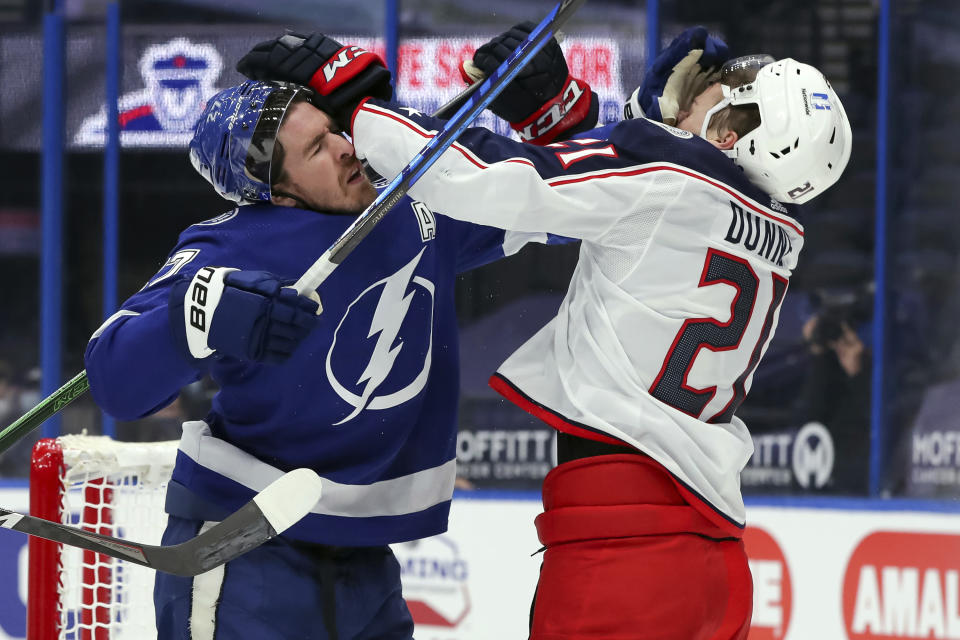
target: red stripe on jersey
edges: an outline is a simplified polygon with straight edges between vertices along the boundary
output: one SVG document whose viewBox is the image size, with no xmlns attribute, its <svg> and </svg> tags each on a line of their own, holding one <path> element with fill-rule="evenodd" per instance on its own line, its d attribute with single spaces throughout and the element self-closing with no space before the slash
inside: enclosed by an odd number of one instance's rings
<svg viewBox="0 0 960 640">
<path fill-rule="evenodd" d="M 802 237 L 804 236 L 803 230 L 791 220 L 778 217 L 757 206 L 730 188 L 703 175 L 681 167 L 666 165 L 655 165 L 630 169 L 614 170 L 601 173 L 565 178 L 553 178 L 546 181 L 550 186 L 558 186 L 596 179 L 615 177 L 628 177 L 658 171 L 673 171 L 705 182 L 724 191 L 731 196 L 753 211 L 776 222 L 789 226 Z"/>
<path fill-rule="evenodd" d="M 568 420 L 544 406 L 537 403 L 523 394 L 505 378 L 499 374 L 495 374 L 487 381 L 491 387 L 511 402 L 559 431 L 587 439 L 620 446 L 632 446 L 627 443 L 613 437 L 595 431 L 584 425 L 578 425 Z"/>
<path fill-rule="evenodd" d="M 436 136 L 437 131 L 429 131 L 423 128 L 414 121 L 406 119 L 391 111 L 377 107 L 363 101 L 354 113 L 354 120 L 358 111 L 363 110 L 378 115 L 384 116 L 402 124 L 422 137 L 429 139 Z M 490 165 L 477 158 L 470 150 L 455 142 L 450 147 L 460 152 L 469 162 L 481 169 L 487 169 Z M 510 158 L 500 162 L 505 163 L 518 163 L 530 166 L 535 167 L 533 162 L 524 158 Z"/>
<path fill-rule="evenodd" d="M 556 178 L 544 179 L 547 185 L 553 187 L 596 179 L 615 177 L 628 177 L 658 171 L 673 171 L 705 182 L 724 191 L 751 210 L 778 223 L 786 225 L 803 237 L 805 232 L 791 219 L 783 219 L 763 209 L 723 184 L 691 170 L 676 166 L 664 165 L 647 165 L 635 168 L 628 168 L 565 178 Z M 422 137 L 431 138 L 435 136 L 436 132 L 427 131 L 415 123 L 387 110 L 362 102 L 358 110 L 365 110 L 373 114 L 385 116 L 403 124 Z M 466 159 L 479 168 L 484 169 L 491 165 L 480 159 L 467 149 L 455 142 L 450 146 L 462 154 Z M 525 164 L 535 168 L 533 162 L 523 158 L 511 158 L 499 162 L 515 162 Z"/>
</svg>

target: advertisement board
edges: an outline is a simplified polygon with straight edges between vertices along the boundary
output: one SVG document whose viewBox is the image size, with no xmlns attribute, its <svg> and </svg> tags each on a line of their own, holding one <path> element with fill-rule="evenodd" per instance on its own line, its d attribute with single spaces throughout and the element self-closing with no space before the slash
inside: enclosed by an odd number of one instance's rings
<svg viewBox="0 0 960 640">
<path fill-rule="evenodd" d="M 807 508 L 748 506 L 749 525 L 743 537 L 754 581 L 753 616 L 749 640 L 887 640 L 905 638 L 960 639 L 960 513 L 867 510 L 868 501 L 849 502 L 851 508 Z M 417 637 L 432 640 L 472 640 L 525 637 L 531 600 L 539 569 L 539 546 L 532 523 L 540 508 L 538 500 L 460 499 L 454 502 L 450 531 L 442 537 L 463 562 L 456 588 L 445 591 L 412 581 L 405 591 L 415 612 L 419 611 Z M 425 558 L 411 566 L 432 566 Z M 442 619 L 437 615 L 429 611 L 444 611 Z"/>
<path fill-rule="evenodd" d="M 754 583 L 752 640 L 889 640 L 909 638 L 960 640 L 960 512 L 897 511 L 885 509 L 883 503 L 836 501 L 837 508 L 748 505 L 749 526 L 743 535 Z M 532 520 L 540 511 L 540 503 L 533 492 L 463 491 L 454 500 L 447 534 L 394 546 L 402 571 L 405 596 L 416 622 L 418 640 L 482 640 L 526 637 L 530 604 L 538 578 L 541 555 Z M 0 640 L 25 637 L 26 589 L 26 536 L 12 531 L 0 531 Z M 11 509 L 27 510 L 27 489 L 0 489 L 0 504 Z"/>
<path fill-rule="evenodd" d="M 242 30 L 193 28 L 179 34 L 145 33 L 135 28 L 125 32 L 119 116 L 121 144 L 128 148 L 184 148 L 207 99 L 218 91 L 246 79 L 234 70 L 236 62 L 255 42 L 271 37 L 263 32 L 244 34 Z M 457 68 L 487 38 L 450 36 L 403 39 L 399 46 L 395 99 L 423 111 L 432 112 L 466 87 Z M 42 99 L 40 58 L 28 54 L 41 46 L 40 39 L 29 34 L 0 38 L 0 80 L 8 90 L 0 98 L 0 147 L 18 150 L 38 150 L 40 146 L 40 119 L 35 117 Z M 65 106 L 67 143 L 73 149 L 97 149 L 103 146 L 105 125 L 103 78 L 105 66 L 102 38 L 79 30 L 68 37 L 66 65 L 69 79 Z M 567 37 L 562 44 L 571 73 L 589 83 L 600 100 L 600 124 L 620 120 L 624 94 L 621 78 L 619 41 L 612 37 Z M 385 40 L 337 33 L 336 40 L 361 46 L 385 58 Z M 509 135 L 510 126 L 486 111 L 476 123 Z"/>
<path fill-rule="evenodd" d="M 956 399 L 960 390 L 960 381 L 952 380 L 933 386 L 928 389 L 909 433 L 909 440 L 904 458 L 908 458 L 905 465 L 906 471 L 905 485 L 907 495 L 926 498 L 957 496 L 960 492 L 960 422 L 956 409 Z"/>
</svg>

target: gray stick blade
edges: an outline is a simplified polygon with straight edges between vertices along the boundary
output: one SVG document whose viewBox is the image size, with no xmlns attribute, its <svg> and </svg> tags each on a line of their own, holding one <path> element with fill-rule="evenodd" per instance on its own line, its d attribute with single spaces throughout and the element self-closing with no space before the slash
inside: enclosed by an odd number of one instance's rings
<svg viewBox="0 0 960 640">
<path fill-rule="evenodd" d="M 274 537 L 294 524 L 310 512 L 321 497 L 321 481 L 318 475 L 311 470 L 303 468 L 290 471 L 271 484 L 240 509 L 218 524 L 191 540 L 175 546 L 148 549 L 148 557 L 157 569 L 179 575 L 195 575 L 209 570 L 240 556 Z"/>
<path fill-rule="evenodd" d="M 148 565 L 158 570 L 176 575 L 190 577 L 203 573 L 232 560 L 275 537 L 277 533 L 255 502 L 251 500 L 242 507 L 221 522 L 194 538 L 178 545 L 153 547 L 146 549 Z"/>
<path fill-rule="evenodd" d="M 0 509 L 0 526 L 45 539 L 97 552 L 179 576 L 191 577 L 210 570 L 239 556 L 271 539 L 310 512 L 320 497 L 320 478 L 310 469 L 297 469 L 286 474 L 274 482 L 238 510 L 222 521 L 194 538 L 178 545 L 166 546 L 145 545 L 87 531 L 40 518 Z"/>
</svg>

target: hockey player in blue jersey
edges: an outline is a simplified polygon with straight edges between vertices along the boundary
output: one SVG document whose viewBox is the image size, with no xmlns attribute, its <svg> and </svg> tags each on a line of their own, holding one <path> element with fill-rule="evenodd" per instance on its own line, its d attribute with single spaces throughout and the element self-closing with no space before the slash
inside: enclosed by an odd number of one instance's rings
<svg viewBox="0 0 960 640">
<path fill-rule="evenodd" d="M 851 130 L 838 95 L 818 70 L 791 59 L 774 61 L 762 56 L 727 61 L 726 48 L 701 29 L 683 33 L 654 66 L 654 76 L 631 97 L 626 120 L 540 147 L 520 143 L 479 128 L 468 129 L 410 193 L 437 210 L 461 219 L 519 231 L 550 231 L 582 239 L 579 263 L 557 316 L 502 364 L 490 384 L 508 399 L 558 429 L 558 467 L 549 473 L 543 487 L 544 512 L 535 521 L 545 551 L 532 617 L 531 640 L 595 640 L 600 638 L 745 640 L 749 632 L 752 584 L 741 537 L 746 522 L 738 475 L 752 453 L 752 439 L 736 412 L 749 390 L 754 372 L 772 336 L 788 283 L 805 239 L 795 208 L 835 184 L 850 158 Z M 437 120 L 374 99 L 362 102 L 351 121 L 355 149 L 379 171 L 390 174 L 441 128 Z M 553 84 L 508 117 L 522 138 L 540 142 L 584 90 Z M 471 61 L 485 73 L 483 47 Z"/>
<path fill-rule="evenodd" d="M 309 86 L 253 81 L 222 91 L 208 101 L 190 146 L 191 162 L 222 196 L 242 206 L 185 229 L 160 271 L 93 334 L 86 351 L 86 367 L 94 398 L 109 414 L 128 420 L 147 415 L 171 402 L 183 386 L 209 374 L 220 387 L 206 420 L 186 423 L 165 505 L 170 517 L 162 544 L 178 544 L 231 513 L 280 474 L 295 467 L 312 467 L 323 479 L 323 497 L 310 514 L 281 537 L 216 570 L 192 579 L 157 574 L 155 600 L 159 638 L 170 639 L 408 639 L 414 626 L 401 594 L 400 569 L 388 545 L 445 531 L 455 475 L 456 418 L 459 362 L 453 286 L 456 274 L 518 250 L 528 240 L 548 241 L 547 234 L 513 233 L 439 216 L 422 204 L 404 197 L 324 284 L 322 296 L 299 296 L 289 287 L 377 195 L 339 125 L 363 96 L 390 97 L 389 74 L 377 56 L 318 35 L 301 42 L 279 38 L 245 57 L 247 68 L 262 63 L 285 68 Z"/>
</svg>

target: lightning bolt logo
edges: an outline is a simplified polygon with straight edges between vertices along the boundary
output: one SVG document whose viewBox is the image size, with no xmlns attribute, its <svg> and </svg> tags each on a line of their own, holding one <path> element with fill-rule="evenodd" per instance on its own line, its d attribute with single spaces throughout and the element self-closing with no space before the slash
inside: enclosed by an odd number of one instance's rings
<svg viewBox="0 0 960 640">
<path fill-rule="evenodd" d="M 326 367 L 328 378 L 337 394 L 354 407 L 354 411 L 334 425 L 346 423 L 367 408 L 380 409 L 392 407 L 411 398 L 424 387 L 428 373 L 432 348 L 432 312 L 430 323 L 430 346 L 425 359 L 423 370 L 410 385 L 388 396 L 376 397 L 375 393 L 392 371 L 397 358 L 403 348 L 403 342 L 397 338 L 416 292 L 410 286 L 412 282 L 424 288 L 433 296 L 433 285 L 428 280 L 413 276 L 425 250 L 423 248 L 418 255 L 394 274 L 374 284 L 366 290 L 351 304 L 350 309 L 368 293 L 377 288 L 381 288 L 377 305 L 370 323 L 368 338 L 376 337 L 376 342 L 367 365 L 356 381 L 356 385 L 363 385 L 360 396 L 351 392 L 338 382 L 332 369 L 331 361 L 336 342 L 336 335 L 327 356 Z M 350 312 L 349 308 L 337 329 L 339 331 Z"/>
</svg>

